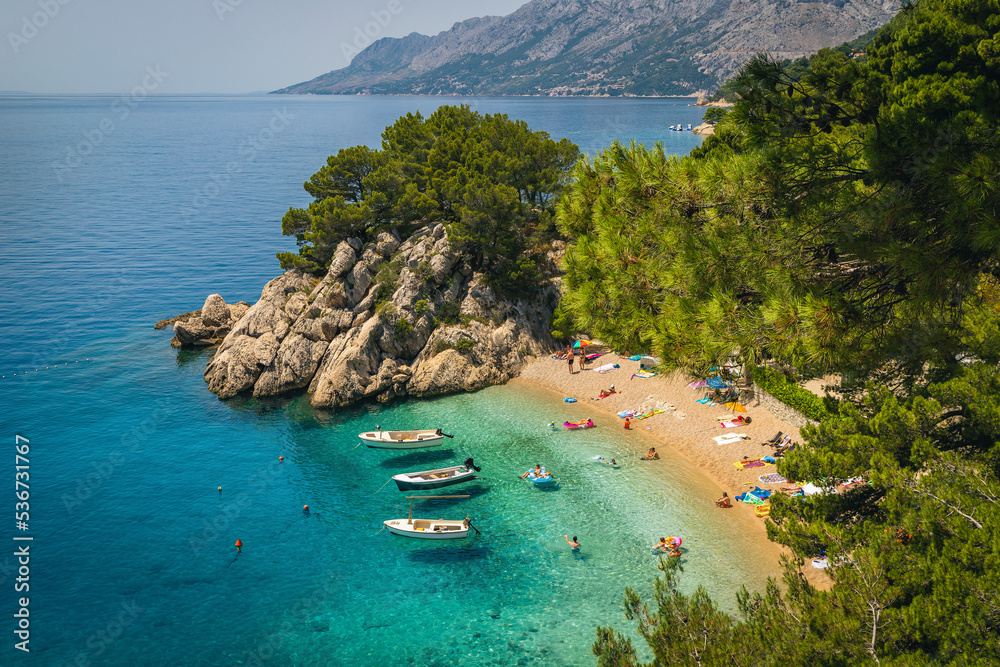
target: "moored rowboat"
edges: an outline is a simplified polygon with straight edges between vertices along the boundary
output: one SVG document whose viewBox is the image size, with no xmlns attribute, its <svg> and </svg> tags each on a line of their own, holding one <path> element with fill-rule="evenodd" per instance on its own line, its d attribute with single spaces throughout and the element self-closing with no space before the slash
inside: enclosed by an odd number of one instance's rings
<svg viewBox="0 0 1000 667">
<path fill-rule="evenodd" d="M 463 465 L 424 471 L 397 474 L 392 477 L 400 491 L 426 489 L 434 489 L 461 483 L 475 479 L 475 471 Z"/>
<path fill-rule="evenodd" d="M 403 536 L 425 539 L 443 540 L 448 539 L 460 539 L 468 536 L 469 526 L 464 520 L 397 519 L 384 521 L 384 525 L 391 533 Z"/>
<path fill-rule="evenodd" d="M 453 539 L 460 539 L 468 536 L 469 529 L 473 528 L 468 517 L 463 520 L 425 519 L 416 519 L 412 518 L 413 501 L 417 499 L 442 499 L 469 498 L 469 495 L 451 495 L 447 496 L 412 496 L 406 498 L 411 500 L 409 514 L 406 519 L 397 519 L 387 520 L 383 522 L 384 527 L 394 534 L 412 538 L 438 540 Z"/>
<path fill-rule="evenodd" d="M 410 449 L 441 446 L 444 437 L 439 428 L 435 430 L 386 431 L 382 430 L 360 433 L 358 437 L 370 448 L 399 449 Z"/>
</svg>

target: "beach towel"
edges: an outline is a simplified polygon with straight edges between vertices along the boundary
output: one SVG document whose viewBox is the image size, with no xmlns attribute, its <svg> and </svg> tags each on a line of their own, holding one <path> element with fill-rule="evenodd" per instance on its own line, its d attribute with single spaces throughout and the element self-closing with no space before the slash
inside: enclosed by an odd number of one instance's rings
<svg viewBox="0 0 1000 667">
<path fill-rule="evenodd" d="M 633 408 L 632 410 L 627 410 L 617 413 L 618 418 L 627 418 L 634 417 L 639 412 Z"/>
<path fill-rule="evenodd" d="M 743 424 L 738 422 L 728 421 L 726 422 L 722 422 L 721 425 L 722 428 L 734 428 L 739 426 Z"/>
<path fill-rule="evenodd" d="M 637 377 L 642 378 L 649 378 L 653 377 L 658 374 L 654 372 L 648 372 L 644 371 L 640 372 L 634 373 L 630 379 Z"/>
<path fill-rule="evenodd" d="M 602 356 L 602 353 L 594 353 L 586 355 L 585 356 L 588 361 L 591 361 L 598 358 Z"/>
<path fill-rule="evenodd" d="M 648 411 L 644 413 L 636 415 L 636 418 L 641 420 L 657 415 L 655 414 L 660 414 L 664 412 L 664 410 L 657 409 L 657 410 Z"/>
<path fill-rule="evenodd" d="M 618 364 L 610 363 L 601 366 L 597 368 L 591 369 L 592 371 L 600 373 L 606 373 L 621 367 Z"/>
<path fill-rule="evenodd" d="M 714 405 L 714 401 L 710 398 L 709 397 L 705 397 L 701 399 L 699 399 L 695 402 L 702 404 L 712 406 L 710 405 Z"/>
<path fill-rule="evenodd" d="M 759 482 L 767 484 L 786 483 L 788 480 L 778 473 L 770 473 L 772 474 L 763 475 L 759 476 Z"/>
<path fill-rule="evenodd" d="M 765 501 L 761 498 L 751 492 L 744 492 L 746 493 L 736 496 L 735 498 L 738 502 L 742 502 L 757 505 L 763 505 Z"/>
<path fill-rule="evenodd" d="M 773 465 L 758 459 L 754 459 L 750 460 L 745 460 L 734 462 L 733 465 L 740 469 L 743 469 L 757 467 L 763 467 L 767 465 Z"/>
<path fill-rule="evenodd" d="M 645 355 L 632 355 L 627 358 L 631 361 L 638 361 Z"/>
<path fill-rule="evenodd" d="M 722 445 L 729 444 L 740 441 L 742 439 L 742 435 L 738 434 L 730 434 L 728 435 L 717 436 L 713 438 L 717 443 L 718 445 Z"/>
</svg>

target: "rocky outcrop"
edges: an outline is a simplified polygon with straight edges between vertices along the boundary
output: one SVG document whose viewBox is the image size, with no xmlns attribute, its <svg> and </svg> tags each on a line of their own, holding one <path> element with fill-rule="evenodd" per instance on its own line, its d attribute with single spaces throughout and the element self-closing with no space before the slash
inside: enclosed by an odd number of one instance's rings
<svg viewBox="0 0 1000 667">
<path fill-rule="evenodd" d="M 714 125 L 706 122 L 699 125 L 693 128 L 692 132 L 697 135 L 701 135 L 705 136 L 710 135 L 714 135 Z"/>
<path fill-rule="evenodd" d="M 244 301 L 229 305 L 217 293 L 208 296 L 202 309 L 158 322 L 153 328 L 162 328 L 172 323 L 175 335 L 170 344 L 176 347 L 205 347 L 218 344 L 230 333 L 233 324 L 241 319 L 251 306 Z"/>
<path fill-rule="evenodd" d="M 248 309 L 232 326 L 206 368 L 205 379 L 221 399 L 249 392 L 256 396 L 270 396 L 307 389 L 315 406 L 337 407 L 372 398 L 383 401 L 403 396 L 423 396 L 475 389 L 504 382 L 519 373 L 527 357 L 544 354 L 554 345 L 547 328 L 559 297 L 554 285 L 517 302 L 500 300 L 452 249 L 443 224 L 434 224 L 420 230 L 404 241 L 395 233 L 384 232 L 371 244 L 352 239 L 339 244 L 327 273 L 320 278 L 294 269 L 267 283 L 258 302 Z M 223 311 L 211 296 L 202 310 L 201 327 L 220 321 Z M 182 330 L 195 326 L 184 322 Z"/>
</svg>

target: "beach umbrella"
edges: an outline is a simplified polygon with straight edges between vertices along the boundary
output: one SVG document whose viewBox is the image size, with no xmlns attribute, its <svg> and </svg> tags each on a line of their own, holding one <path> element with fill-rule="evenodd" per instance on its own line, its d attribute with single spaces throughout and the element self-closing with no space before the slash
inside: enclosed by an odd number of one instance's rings
<svg viewBox="0 0 1000 667">
<path fill-rule="evenodd" d="M 719 389 L 725 388 L 729 385 L 726 381 L 719 377 L 715 377 L 707 379 L 706 383 L 709 387 Z"/>
<path fill-rule="evenodd" d="M 746 408 L 741 404 L 737 402 L 733 401 L 734 402 L 729 402 L 725 403 L 725 407 L 735 412 L 747 412 Z"/>
<path fill-rule="evenodd" d="M 573 345 L 574 348 L 579 348 L 591 345 L 593 341 L 587 340 L 576 340 Z"/>
<path fill-rule="evenodd" d="M 691 387 L 691 388 L 695 389 L 706 386 L 706 384 L 707 384 L 705 380 L 698 380 L 696 381 L 688 384 L 687 386 Z"/>
</svg>

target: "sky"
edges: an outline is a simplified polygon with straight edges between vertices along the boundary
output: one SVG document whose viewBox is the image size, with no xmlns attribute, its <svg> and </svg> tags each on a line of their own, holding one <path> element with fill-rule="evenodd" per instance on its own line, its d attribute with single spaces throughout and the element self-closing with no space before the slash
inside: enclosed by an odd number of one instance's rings
<svg viewBox="0 0 1000 667">
<path fill-rule="evenodd" d="M 268 91 L 298 83 L 347 65 L 351 56 L 371 37 L 400 37 L 413 32 L 432 35 L 450 28 L 454 23 L 475 16 L 510 14 L 528 0 L 1 0 L 0 5 L 0 90 L 39 93 L 121 93 L 138 85 L 153 86 L 156 94 L 241 93 Z"/>
</svg>

